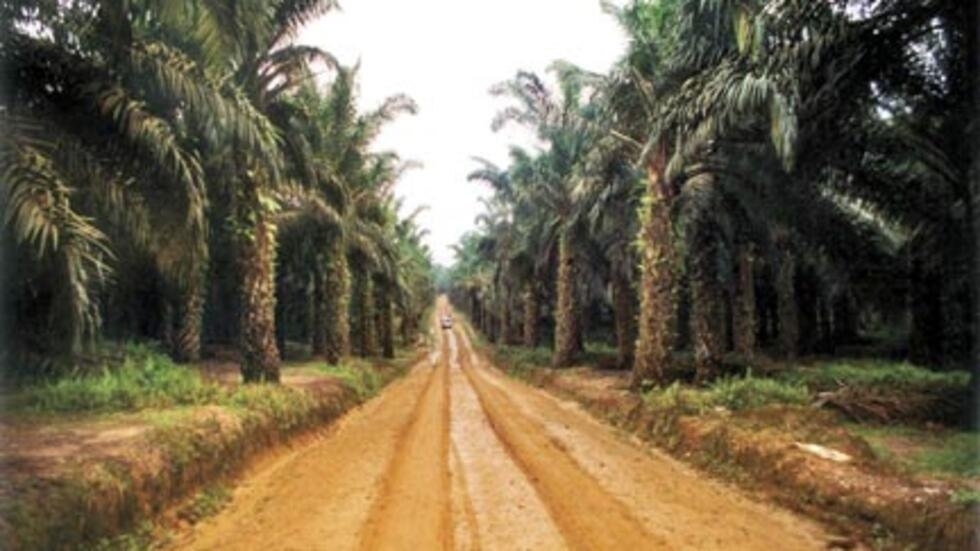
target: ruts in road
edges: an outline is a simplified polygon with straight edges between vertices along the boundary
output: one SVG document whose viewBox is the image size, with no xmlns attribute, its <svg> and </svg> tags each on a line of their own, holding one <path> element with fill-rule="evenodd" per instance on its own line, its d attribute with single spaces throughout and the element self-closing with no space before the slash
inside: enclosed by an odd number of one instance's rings
<svg viewBox="0 0 980 551">
<path fill-rule="evenodd" d="M 435 345 L 431 355 L 374 399 L 342 418 L 331 430 L 259 466 L 241 482 L 227 508 L 175 540 L 176 548 L 281 550 L 352 549 L 475 549 L 764 550 L 825 549 L 830 537 L 817 523 L 749 498 L 660 453 L 635 444 L 571 404 L 505 376 L 474 350 L 469 337 L 471 329 L 459 320 L 452 329 L 441 329 L 434 319 Z M 449 304 L 441 298 L 435 311 L 450 312 Z"/>
</svg>

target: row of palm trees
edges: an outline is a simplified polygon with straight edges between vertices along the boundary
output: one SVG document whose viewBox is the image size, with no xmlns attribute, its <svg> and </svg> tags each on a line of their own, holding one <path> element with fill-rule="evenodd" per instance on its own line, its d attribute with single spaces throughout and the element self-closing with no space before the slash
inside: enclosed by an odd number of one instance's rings
<svg viewBox="0 0 980 551">
<path fill-rule="evenodd" d="M 513 122 L 533 129 L 541 145 L 535 152 L 515 147 L 505 168 L 481 159 L 471 176 L 494 190 L 476 231 L 461 239 L 452 273 L 453 295 L 490 337 L 501 342 L 538 346 L 541 328 L 553 329 L 553 365 L 569 366 L 584 349 L 584 332 L 599 330 L 610 310 L 620 366 L 633 368 L 633 382 L 663 381 L 688 350 L 698 380 L 718 375 L 731 353 L 750 357 L 764 347 L 788 357 L 826 351 L 857 341 L 859 330 L 908 330 L 908 354 L 925 365 L 980 366 L 976 339 L 980 316 L 980 191 L 978 187 L 978 56 L 976 2 L 924 1 L 635 0 L 622 7 L 603 5 L 630 37 L 627 50 L 610 74 L 594 74 L 560 61 L 551 66 L 555 87 L 525 71 L 491 91 L 512 100 L 494 122 L 494 127 Z"/>
<path fill-rule="evenodd" d="M 0 206 L 4 216 L 4 363 L 33 369 L 79 353 L 99 333 L 160 336 L 181 362 L 200 358 L 202 337 L 236 342 L 244 381 L 277 381 L 287 338 L 308 340 L 316 354 L 334 364 L 349 353 L 393 355 L 398 322 L 403 339 L 411 340 L 431 299 L 430 258 L 412 214 L 401 219 L 392 186 L 410 165 L 391 152 L 373 152 L 370 144 L 387 121 L 416 109 L 411 99 L 395 95 L 372 112 L 358 112 L 356 67 L 343 67 L 325 51 L 293 41 L 304 24 L 336 7 L 332 0 L 178 0 L 95 0 L 66 3 L 6 2 L 0 12 L 0 61 L 2 145 L 0 149 Z"/>
</svg>

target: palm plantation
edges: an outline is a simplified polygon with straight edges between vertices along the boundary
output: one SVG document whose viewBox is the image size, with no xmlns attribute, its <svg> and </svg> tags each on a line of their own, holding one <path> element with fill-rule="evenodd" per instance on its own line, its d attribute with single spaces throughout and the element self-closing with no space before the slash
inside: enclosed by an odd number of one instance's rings
<svg viewBox="0 0 980 551">
<path fill-rule="evenodd" d="M 965 102 L 977 85 L 963 71 L 975 46 L 962 24 L 973 12 L 936 3 L 922 6 L 897 2 L 850 14 L 837 6 L 768 8 L 762 3 L 660 1 L 605 7 L 630 37 L 628 50 L 608 75 L 596 75 L 559 62 L 550 71 L 556 93 L 539 76 L 523 73 L 494 91 L 518 98 L 517 107 L 503 107 L 494 125 L 513 119 L 534 128 L 543 146 L 539 152 L 514 156 L 511 166 L 478 178 L 491 182 L 493 212 L 509 212 L 508 225 L 545 238 L 540 244 L 518 239 L 506 262 L 490 247 L 460 248 L 457 296 L 498 296 L 472 286 L 482 263 L 508 274 L 509 259 L 526 255 L 543 263 L 535 273 L 557 274 L 548 310 L 553 332 L 554 366 L 568 365 L 582 345 L 578 321 L 593 304 L 613 313 L 620 362 L 632 357 L 633 384 L 667 381 L 679 354 L 689 353 L 698 381 L 718 377 L 729 352 L 747 359 L 764 348 L 779 358 L 831 351 L 856 339 L 861 311 L 880 320 L 899 317 L 901 287 L 910 288 L 909 357 L 937 360 L 948 368 L 974 364 L 976 286 L 974 241 L 968 235 L 976 213 L 940 223 L 942 209 L 977 202 L 966 188 L 969 161 L 932 134 L 960 111 L 938 115 L 934 102 Z M 933 69 L 914 59 L 928 32 L 949 36 L 951 50 L 936 53 L 956 90 L 930 87 Z M 927 277 L 936 261 L 950 270 L 941 281 Z M 922 317 L 946 312 L 957 321 L 927 323 Z M 920 200 L 932 203 L 934 222 L 925 221 Z M 499 240 L 501 232 L 486 226 L 483 239 Z M 882 21 L 900 12 L 905 16 L 882 27 Z M 921 246 L 937 237 L 936 247 Z M 525 274 L 524 282 L 541 279 Z"/>
<path fill-rule="evenodd" d="M 601 0 L 591 14 L 619 30 L 615 62 L 597 71 L 563 59 L 501 72 L 482 55 L 506 53 L 480 42 L 485 5 L 445 10 L 451 25 L 434 25 L 424 4 L 412 21 L 370 21 L 368 41 L 385 32 L 387 53 L 459 49 L 469 66 L 442 54 L 413 59 L 412 71 L 438 65 L 440 86 L 375 95 L 374 53 L 349 59 L 303 42 L 304 33 L 343 13 L 336 0 L 0 0 L 0 435 L 0 548 L 298 547 L 529 548 L 973 548 L 978 544 L 980 391 L 980 9 L 974 0 Z M 459 160 L 470 87 L 493 75 L 481 95 L 495 110 L 480 123 L 500 148 L 469 152 L 451 183 L 417 159 L 441 147 Z M 546 37 L 577 29 L 578 5 L 555 3 L 544 21 L 516 11 L 506 41 L 523 45 L 531 22 Z M 435 188 L 432 198 L 461 189 L 480 213 L 444 242 L 441 224 L 458 224 L 458 213 L 413 200 Z M 421 122 L 430 106 L 459 120 L 419 124 L 423 144 L 390 145 L 391 126 Z M 297 448 L 265 466 L 260 457 L 288 441 Z M 406 18 L 399 3 L 363 8 Z M 575 38 L 586 50 L 599 45 L 598 31 Z M 447 43 L 462 28 L 466 43 Z"/>
<path fill-rule="evenodd" d="M 197 361 L 203 338 L 237 345 L 243 380 L 277 382 L 285 338 L 310 339 L 315 353 L 335 364 L 351 352 L 347 310 L 354 290 L 347 258 L 360 259 L 354 278 L 369 295 L 377 282 L 381 316 L 361 312 L 364 334 L 381 331 L 389 355 L 395 302 L 408 327 L 415 327 L 431 295 L 419 290 L 428 277 L 427 251 L 419 239 L 411 240 L 412 222 L 399 226 L 392 188 L 404 166 L 395 154 L 369 150 L 383 122 L 415 107 L 410 99 L 395 96 L 373 111 L 358 113 L 355 68 L 340 67 L 327 52 L 290 42 L 303 25 L 335 7 L 333 2 L 275 2 L 268 10 L 262 2 L 172 5 L 149 1 L 122 6 L 82 3 L 63 14 L 16 3 L 5 13 L 4 81 L 14 84 L 5 94 L 4 126 L 12 130 L 5 139 L 3 158 L 5 210 L 9 221 L 5 255 L 14 261 L 9 297 L 12 327 L 21 327 L 4 359 L 27 368 L 70 364 L 103 331 L 122 337 L 150 336 L 168 342 L 177 361 Z M 156 311 L 120 314 L 135 297 L 129 291 L 148 276 L 160 293 Z M 287 314 L 309 302 L 307 295 L 315 298 L 312 319 L 294 320 Z M 28 23 L 50 30 L 50 38 L 24 31 Z"/>
</svg>

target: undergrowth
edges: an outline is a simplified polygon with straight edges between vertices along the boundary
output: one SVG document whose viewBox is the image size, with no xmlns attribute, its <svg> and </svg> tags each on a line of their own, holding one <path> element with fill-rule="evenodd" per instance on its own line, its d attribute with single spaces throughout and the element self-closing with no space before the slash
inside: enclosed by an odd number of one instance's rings
<svg viewBox="0 0 980 551">
<path fill-rule="evenodd" d="M 552 354 L 550 349 L 543 347 L 530 348 L 517 346 L 497 346 L 494 353 L 496 360 L 506 366 L 509 374 L 521 379 L 528 379 L 535 369 L 549 366 Z"/>
<path fill-rule="evenodd" d="M 230 389 L 204 379 L 195 368 L 176 364 L 165 355 L 142 345 L 130 345 L 125 348 L 126 354 L 116 365 L 103 365 L 99 370 L 83 372 L 57 379 L 37 382 L 25 387 L 7 405 L 8 409 L 45 413 L 88 412 L 101 413 L 211 404 L 268 412 L 288 424 L 295 411 L 309 406 L 312 399 L 304 391 L 276 385 L 246 385 Z M 335 377 L 344 382 L 363 400 L 375 395 L 384 384 L 383 378 L 367 360 L 353 359 L 339 366 L 328 366 L 322 362 L 313 362 L 304 367 L 317 374 Z"/>
<path fill-rule="evenodd" d="M 904 426 L 872 426 L 853 424 L 848 428 L 867 441 L 877 457 L 915 472 L 952 475 L 966 477 L 980 477 L 980 433 L 974 431 L 934 430 Z"/>
<path fill-rule="evenodd" d="M 730 377 L 718 379 L 705 388 L 696 388 L 683 385 L 677 381 L 666 387 L 656 387 L 644 393 L 643 398 L 647 406 L 655 410 L 674 409 L 686 413 L 700 413 L 719 406 L 734 411 L 756 408 L 772 404 L 787 404 L 802 405 L 809 401 L 810 395 L 806 387 L 799 383 L 756 377 L 750 373 L 743 377 Z"/>
<path fill-rule="evenodd" d="M 966 388 L 969 382 L 969 373 L 962 371 L 935 372 L 903 362 L 861 359 L 863 360 L 839 360 L 807 367 L 794 368 L 783 373 L 780 378 L 784 380 L 800 382 L 813 390 L 833 390 L 842 385 L 883 390 L 959 389 Z"/>
<path fill-rule="evenodd" d="M 367 363 L 359 360 L 351 360 L 351 362 L 334 366 L 330 366 L 324 363 L 317 367 L 318 372 L 338 378 L 355 391 L 359 398 L 363 400 L 373 396 L 383 387 L 383 380 L 379 373 L 367 365 L 357 365 Z"/>
<path fill-rule="evenodd" d="M 196 371 L 176 365 L 164 355 L 153 353 L 141 353 L 125 357 L 121 365 L 112 367 L 104 366 L 98 375 L 75 375 L 30 386 L 24 390 L 24 404 L 32 410 L 46 412 L 138 410 L 148 408 L 161 408 L 185 405 L 196 405 L 215 402 L 221 397 L 222 391 L 217 385 L 205 382 Z"/>
</svg>

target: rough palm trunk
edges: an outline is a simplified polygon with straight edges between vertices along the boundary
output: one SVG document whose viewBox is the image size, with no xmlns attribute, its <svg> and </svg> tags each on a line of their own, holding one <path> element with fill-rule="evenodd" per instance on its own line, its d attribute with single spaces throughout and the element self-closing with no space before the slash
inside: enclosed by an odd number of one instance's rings
<svg viewBox="0 0 980 551">
<path fill-rule="evenodd" d="M 170 299 L 164 299 L 161 304 L 161 313 L 159 331 L 159 338 L 163 346 L 172 350 L 174 349 L 174 309 Z"/>
<path fill-rule="evenodd" d="M 523 327 L 523 344 L 527 347 L 536 347 L 538 344 L 538 330 L 539 302 L 534 283 L 527 284 L 523 297 L 524 308 Z"/>
<path fill-rule="evenodd" d="M 275 279 L 276 279 L 275 296 L 277 297 L 275 309 L 275 322 L 276 344 L 279 355 L 281 361 L 286 359 L 286 341 L 287 325 L 286 321 L 287 315 L 288 287 L 285 276 L 285 269 L 277 269 Z"/>
<path fill-rule="evenodd" d="M 326 350 L 326 327 L 328 312 L 326 282 L 324 266 L 325 259 L 318 254 L 314 261 L 313 274 L 312 312 L 311 341 L 312 354 L 318 357 L 324 355 Z"/>
<path fill-rule="evenodd" d="M 734 344 L 735 351 L 740 355 L 748 357 L 754 354 L 756 346 L 757 325 L 756 318 L 756 302 L 754 278 L 754 252 L 750 246 L 743 246 L 738 250 L 737 267 L 737 286 L 735 292 L 735 305 L 733 318 Z"/>
<path fill-rule="evenodd" d="M 329 242 L 326 262 L 324 267 L 326 315 L 325 326 L 325 343 L 324 352 L 326 361 L 330 364 L 335 365 L 343 358 L 350 354 L 350 319 L 351 278 L 343 240 L 339 238 L 335 238 Z"/>
<path fill-rule="evenodd" d="M 673 322 L 675 312 L 676 252 L 673 245 L 670 213 L 673 194 L 663 174 L 666 163 L 666 151 L 661 145 L 648 170 L 648 185 L 647 194 L 643 201 L 639 235 L 641 263 L 640 310 L 636 356 L 633 367 L 632 385 L 636 386 L 648 379 L 662 382 L 670 360 L 675 336 Z"/>
<path fill-rule="evenodd" d="M 511 334 L 511 318 L 509 294 L 503 287 L 500 292 L 499 321 L 499 329 L 498 329 L 500 344 L 507 345 L 513 340 Z"/>
<path fill-rule="evenodd" d="M 206 276 L 206 268 L 202 267 L 195 271 L 179 292 L 179 298 L 177 324 L 173 335 L 172 350 L 174 359 L 178 362 L 194 362 L 200 360 L 202 326 L 204 307 L 204 299 Z"/>
<path fill-rule="evenodd" d="M 279 354 L 276 342 L 275 311 L 276 300 L 274 267 L 276 240 L 275 228 L 271 221 L 257 184 L 251 181 L 245 181 L 239 190 L 236 218 L 238 225 L 236 265 L 239 276 L 240 304 L 240 333 L 239 344 L 242 374 L 245 382 L 279 382 Z"/>
<path fill-rule="evenodd" d="M 557 303 L 555 318 L 555 345 L 552 363 L 553 367 L 564 367 L 570 365 L 574 361 L 578 345 L 577 327 L 578 315 L 576 302 L 576 273 L 574 248 L 570 232 L 566 229 L 560 237 L 558 262 Z"/>
<path fill-rule="evenodd" d="M 972 299 L 970 320 L 972 324 L 970 359 L 970 399 L 968 405 L 969 424 L 974 427 L 980 426 L 980 123 L 975 116 L 980 110 L 980 33 L 974 32 L 980 24 L 980 6 L 975 2 L 965 2 L 966 12 L 963 23 L 967 30 L 966 59 L 965 70 L 972 77 L 968 80 L 970 93 L 965 100 L 973 106 L 968 112 L 974 113 L 965 142 L 973 147 L 966 156 L 969 160 L 966 170 L 967 182 L 967 194 L 970 211 L 968 218 L 968 226 L 972 231 L 972 236 L 968 236 L 966 240 L 972 239 L 969 249 L 971 253 L 971 274 L 969 286 Z"/>
<path fill-rule="evenodd" d="M 788 358 L 794 358 L 798 355 L 799 341 L 799 315 L 795 288 L 796 266 L 796 259 L 792 251 L 787 249 L 782 252 L 776 278 L 777 310 L 779 329 L 779 340 L 783 354 Z"/>
<path fill-rule="evenodd" d="M 613 269 L 611 282 L 617 344 L 617 365 L 622 369 L 628 369 L 633 365 L 636 335 L 636 324 L 634 306 L 636 298 L 628 277 L 621 270 Z"/>
<path fill-rule="evenodd" d="M 692 294 L 692 306 L 693 344 L 697 382 L 705 381 L 716 375 L 719 369 L 724 351 L 724 335 L 723 322 L 725 298 L 723 288 L 718 281 L 715 236 L 705 229 L 699 229 L 693 243 L 694 256 L 691 280 Z"/>
<path fill-rule="evenodd" d="M 382 356 L 386 358 L 394 358 L 394 313 L 391 288 L 390 284 L 386 281 L 380 281 L 377 283 L 378 307 L 378 333 L 381 345 Z"/>
<path fill-rule="evenodd" d="M 412 344 L 413 337 L 416 333 L 414 316 L 409 311 L 405 310 L 402 312 L 400 330 L 402 342 L 404 346 L 408 346 Z"/>
<path fill-rule="evenodd" d="M 357 295 L 356 306 L 356 337 L 358 355 L 362 357 L 368 357 L 377 355 L 377 335 L 376 331 L 374 293 L 371 275 L 362 272 L 357 275 L 355 285 Z"/>
</svg>

